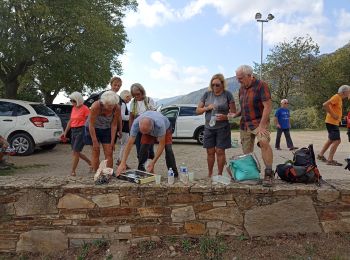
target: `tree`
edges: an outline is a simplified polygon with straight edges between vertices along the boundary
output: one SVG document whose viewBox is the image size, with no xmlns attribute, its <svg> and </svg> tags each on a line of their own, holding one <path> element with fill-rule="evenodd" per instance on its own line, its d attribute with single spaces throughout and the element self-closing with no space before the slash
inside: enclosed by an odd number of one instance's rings
<svg viewBox="0 0 350 260">
<path fill-rule="evenodd" d="M 113 74 L 119 74 L 123 71 L 117 57 L 123 53 L 127 39 L 122 20 L 125 11 L 129 9 L 135 10 L 137 5 L 136 0 L 81 0 L 77 1 L 65 0 L 56 1 L 44 0 L 7 0 L 0 2 L 0 79 L 3 83 L 6 98 L 16 98 L 21 82 L 21 78 L 25 77 L 29 72 L 44 96 L 46 102 L 51 103 L 55 96 L 62 90 L 68 91 L 81 90 L 86 86 L 93 89 L 104 85 Z"/>
<path fill-rule="evenodd" d="M 308 82 L 306 79 L 310 77 L 314 72 L 318 61 L 316 57 L 319 53 L 319 46 L 315 43 L 313 41 L 311 37 L 296 37 L 290 42 L 286 42 L 280 43 L 272 49 L 270 54 L 267 55 L 266 62 L 263 66 L 263 76 L 270 85 L 274 101 L 279 103 L 280 99 L 299 96 L 303 94 L 303 90 L 308 87 Z"/>
</svg>

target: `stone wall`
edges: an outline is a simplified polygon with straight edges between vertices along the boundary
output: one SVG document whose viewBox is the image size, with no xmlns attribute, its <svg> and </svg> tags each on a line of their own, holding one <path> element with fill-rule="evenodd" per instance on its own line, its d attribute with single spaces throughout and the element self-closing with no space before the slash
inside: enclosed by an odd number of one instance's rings
<svg viewBox="0 0 350 260">
<path fill-rule="evenodd" d="M 344 232 L 350 232 L 350 182 L 340 181 L 330 181 L 320 187 L 313 185 L 277 183 L 275 187 L 269 189 L 255 184 L 208 185 L 206 181 L 199 181 L 187 186 L 180 183 L 170 186 L 165 183 L 159 186 L 153 184 L 139 185 L 115 180 L 105 186 L 96 186 L 88 179 L 43 178 L 42 179 L 7 178 L 0 178 L 0 252 L 10 252 L 31 251 L 50 252 L 80 245 L 85 242 L 97 239 L 138 241 L 144 239 L 157 239 L 164 236 L 186 236 L 221 235 L 238 236 L 243 235 L 252 237 L 261 236 L 273 236 L 281 234 Z"/>
</svg>

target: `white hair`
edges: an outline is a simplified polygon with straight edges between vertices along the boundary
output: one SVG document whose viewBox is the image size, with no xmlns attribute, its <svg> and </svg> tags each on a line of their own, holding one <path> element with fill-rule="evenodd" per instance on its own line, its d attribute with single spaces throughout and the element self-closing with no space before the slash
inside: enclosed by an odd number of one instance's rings
<svg viewBox="0 0 350 260">
<path fill-rule="evenodd" d="M 120 96 L 123 100 L 128 96 L 132 97 L 131 96 L 131 94 L 129 90 L 123 90 L 122 92 L 121 90 Z"/>
<path fill-rule="evenodd" d="M 78 107 L 82 105 L 83 105 L 84 101 L 82 94 L 79 92 L 74 92 L 70 94 L 69 97 L 72 100 L 76 101 L 76 103 Z"/>
<path fill-rule="evenodd" d="M 119 102 L 119 98 L 117 94 L 113 91 L 109 90 L 111 91 L 107 91 L 102 94 L 100 100 L 104 105 L 117 105 Z"/>
<path fill-rule="evenodd" d="M 245 75 L 253 75 L 253 68 L 251 66 L 247 65 L 243 65 L 239 66 L 236 70 L 236 74 L 237 72 L 241 72 Z"/>
<path fill-rule="evenodd" d="M 346 85 L 343 85 L 339 87 L 338 92 L 339 94 L 343 93 L 347 91 L 350 91 L 350 86 Z"/>
</svg>

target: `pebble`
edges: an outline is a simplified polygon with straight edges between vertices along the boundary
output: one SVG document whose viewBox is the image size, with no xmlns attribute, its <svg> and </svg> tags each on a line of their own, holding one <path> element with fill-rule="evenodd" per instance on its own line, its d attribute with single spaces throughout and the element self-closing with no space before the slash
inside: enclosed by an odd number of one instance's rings
<svg viewBox="0 0 350 260">
<path fill-rule="evenodd" d="M 169 246 L 169 250 L 173 252 L 175 251 L 175 248 L 173 246 Z"/>
</svg>

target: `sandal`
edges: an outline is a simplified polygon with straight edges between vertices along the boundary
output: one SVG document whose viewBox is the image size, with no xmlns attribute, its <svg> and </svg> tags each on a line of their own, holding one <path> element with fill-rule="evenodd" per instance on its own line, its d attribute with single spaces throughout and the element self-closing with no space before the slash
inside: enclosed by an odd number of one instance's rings
<svg viewBox="0 0 350 260">
<path fill-rule="evenodd" d="M 262 182 L 262 186 L 265 187 L 272 187 L 273 185 L 273 176 L 274 178 L 273 174 L 272 169 L 265 169 L 265 174 L 264 178 Z"/>
<path fill-rule="evenodd" d="M 323 162 L 327 162 L 327 160 L 323 155 L 321 156 L 322 155 L 317 155 L 317 159 L 323 161 Z"/>
<path fill-rule="evenodd" d="M 338 166 L 343 166 L 343 164 L 338 162 L 335 160 L 330 160 L 332 161 L 327 161 L 326 165 L 327 163 L 327 165 Z"/>
</svg>

